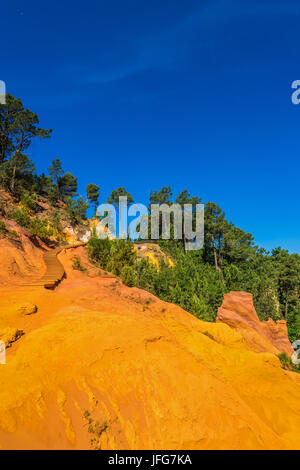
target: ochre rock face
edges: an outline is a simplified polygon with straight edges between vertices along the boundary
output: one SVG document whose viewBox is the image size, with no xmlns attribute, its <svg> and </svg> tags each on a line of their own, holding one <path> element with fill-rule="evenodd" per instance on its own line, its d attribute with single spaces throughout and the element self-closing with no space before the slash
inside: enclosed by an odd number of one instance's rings
<svg viewBox="0 0 300 470">
<path fill-rule="evenodd" d="M 42 273 L 45 267 L 43 260 L 43 252 L 42 248 L 46 248 L 41 240 L 39 240 L 38 246 L 32 243 L 27 233 L 14 222 L 10 220 L 5 220 L 5 223 L 8 230 L 15 230 L 18 234 L 18 238 L 14 240 L 9 240 L 5 238 L 0 239 L 0 286 L 9 286 L 19 281 L 21 282 L 25 276 L 37 275 L 37 273 Z"/>
<path fill-rule="evenodd" d="M 300 384 L 299 375 L 282 369 L 273 344 L 249 325 L 244 328 L 232 328 L 224 323 L 204 323 L 177 306 L 162 301 L 142 290 L 127 287 L 117 280 L 99 278 L 94 268 L 89 266 L 85 250 L 79 248 L 61 253 L 59 257 L 66 269 L 67 278 L 53 292 L 39 287 L 28 287 L 13 285 L 0 287 L 0 326 L 20 329 L 25 332 L 7 351 L 7 365 L 0 365 L 0 448 L 9 449 L 159 449 L 300 449 Z M 38 307 L 35 315 L 24 315 L 18 310 L 8 306 L 31 302 Z M 255 334 L 268 352 L 257 352 L 257 342 L 251 342 L 244 334 L 244 330 Z M 72 269 L 72 259 L 75 253 L 88 270 L 84 273 Z M 241 301 L 240 313 L 246 311 L 250 296 L 239 294 Z M 236 295 L 235 309 L 239 309 Z M 274 351 L 268 351 L 269 345 Z"/>
<path fill-rule="evenodd" d="M 160 260 L 170 267 L 174 267 L 174 263 L 172 259 L 164 253 L 162 249 L 158 245 L 154 243 L 138 243 L 140 244 L 135 244 L 134 249 L 137 255 L 138 260 L 143 259 L 143 258 L 148 260 L 150 264 L 154 265 L 158 270 L 160 267 Z"/>
<path fill-rule="evenodd" d="M 258 352 L 271 352 L 275 354 L 286 352 L 289 356 L 294 352 L 288 338 L 288 334 L 286 322 L 282 320 L 275 323 L 271 318 L 264 322 L 260 321 L 254 307 L 252 294 L 241 292 L 231 292 L 225 295 L 222 305 L 218 310 L 217 322 L 222 322 L 227 324 L 241 333 L 252 349 Z"/>
</svg>

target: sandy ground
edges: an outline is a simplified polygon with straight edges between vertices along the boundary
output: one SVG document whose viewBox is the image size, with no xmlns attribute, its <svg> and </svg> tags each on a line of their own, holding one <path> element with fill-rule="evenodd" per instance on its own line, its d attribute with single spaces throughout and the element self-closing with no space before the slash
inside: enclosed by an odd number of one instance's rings
<svg viewBox="0 0 300 470">
<path fill-rule="evenodd" d="M 243 328 L 221 322 L 214 324 L 202 322 L 178 307 L 161 301 L 145 291 L 124 286 L 119 280 L 100 278 L 98 270 L 90 265 L 84 247 L 60 253 L 59 257 L 66 269 L 67 277 L 55 290 L 20 286 L 21 274 L 4 279 L 0 288 L 0 333 L 6 328 L 21 330 L 25 333 L 7 349 L 7 365 L 0 365 L 0 448 L 8 449 L 271 449 L 300 448 L 300 375 L 283 370 L 273 348 L 278 348 L 258 331 L 243 335 Z M 33 271 L 44 273 L 39 248 L 30 261 Z M 242 296 L 234 315 L 243 315 L 243 310 L 251 310 L 250 299 Z M 84 273 L 72 269 L 72 259 L 75 253 L 88 270 Z M 23 312 L 32 304 L 37 307 L 37 312 L 26 316 Z M 264 347 L 263 351 L 257 351 L 258 343 Z M 23 271 L 30 275 L 28 265 Z"/>
</svg>

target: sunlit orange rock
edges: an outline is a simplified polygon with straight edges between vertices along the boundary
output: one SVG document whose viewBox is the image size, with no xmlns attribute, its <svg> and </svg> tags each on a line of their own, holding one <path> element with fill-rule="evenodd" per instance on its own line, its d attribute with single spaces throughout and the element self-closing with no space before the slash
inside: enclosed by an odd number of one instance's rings
<svg viewBox="0 0 300 470">
<path fill-rule="evenodd" d="M 264 351 L 278 354 L 285 351 L 289 356 L 293 353 L 293 349 L 289 340 L 286 322 L 283 319 L 275 323 L 271 318 L 264 322 L 260 321 L 254 307 L 252 294 L 241 292 L 231 292 L 225 295 L 222 305 L 218 310 L 217 322 L 222 322 L 227 324 L 242 334 L 247 342 L 253 350 L 259 352 Z"/>
<path fill-rule="evenodd" d="M 12 239 L 4 238 L 0 238 L 0 285 L 10 285 L 21 280 L 26 276 L 36 275 L 38 273 L 42 273 L 44 269 L 43 254 L 43 249 L 48 249 L 41 240 L 37 239 L 34 245 L 31 240 L 28 233 L 13 221 L 9 220 L 5 220 L 6 226 L 8 230 L 14 230 L 18 236 Z"/>
<path fill-rule="evenodd" d="M 211 323 L 202 322 L 179 307 L 162 301 L 142 290 L 126 287 L 119 280 L 99 278 L 96 267 L 90 266 L 85 248 L 81 247 L 60 252 L 59 258 L 66 270 L 66 279 L 53 291 L 38 287 L 24 287 L 12 283 L 0 287 L 0 310 L 3 314 L 2 322 L 11 328 L 18 328 L 26 333 L 7 349 L 7 365 L 0 365 L 0 448 L 6 449 L 300 449 L 300 384 L 299 375 L 282 369 L 275 346 L 252 326 L 233 328 L 223 322 Z M 19 304 L 31 302 L 38 307 L 35 315 L 26 315 L 8 308 L 12 302 Z M 236 295 L 235 311 L 247 312 L 249 297 L 240 295 L 241 307 Z M 251 343 L 243 330 L 256 334 L 268 352 L 260 352 L 256 340 Z M 86 271 L 73 270 L 74 255 L 79 257 Z"/>
</svg>

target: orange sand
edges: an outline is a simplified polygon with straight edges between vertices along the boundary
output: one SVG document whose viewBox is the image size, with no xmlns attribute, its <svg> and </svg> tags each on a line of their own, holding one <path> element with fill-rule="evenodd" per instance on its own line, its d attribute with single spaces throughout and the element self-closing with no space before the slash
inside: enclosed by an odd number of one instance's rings
<svg viewBox="0 0 300 470">
<path fill-rule="evenodd" d="M 106 449 L 300 449 L 300 375 L 282 370 L 275 351 L 270 337 L 255 329 L 251 339 L 240 326 L 236 329 L 220 322 L 214 324 L 202 322 L 178 307 L 161 301 L 147 292 L 123 286 L 120 281 L 98 278 L 96 269 L 90 268 L 84 247 L 62 252 L 59 257 L 67 272 L 67 278 L 53 291 L 37 287 L 18 286 L 12 274 L 3 280 L 0 290 L 0 330 L 7 327 L 21 329 L 25 333 L 7 351 L 7 365 L 0 365 L 0 449 L 90 449 L 90 440 L 96 436 L 84 417 L 89 411 L 92 421 L 99 421 L 100 430 L 96 444 Z M 249 307 L 249 297 L 242 294 L 229 302 L 234 315 L 241 316 Z M 72 258 L 76 252 L 89 271 L 84 273 L 72 270 Z M 38 251 L 31 258 L 32 270 L 43 272 L 41 256 Z M 26 316 L 20 308 L 26 301 L 37 306 L 37 312 Z M 0 262 L 6 257 L 0 244 Z M 264 347 L 263 352 L 258 352 L 257 342 Z M 15 279 L 23 268 L 18 267 Z M 30 271 L 27 264 L 23 271 Z"/>
</svg>

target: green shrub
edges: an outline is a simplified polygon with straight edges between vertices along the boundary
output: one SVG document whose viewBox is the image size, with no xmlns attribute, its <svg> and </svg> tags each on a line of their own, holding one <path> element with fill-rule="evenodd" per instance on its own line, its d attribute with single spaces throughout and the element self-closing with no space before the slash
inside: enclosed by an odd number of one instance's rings
<svg viewBox="0 0 300 470">
<path fill-rule="evenodd" d="M 80 197 L 74 200 L 70 198 L 69 197 L 66 203 L 66 210 L 69 217 L 69 219 L 72 225 L 75 225 L 82 222 L 82 220 L 86 219 L 86 213 L 88 208 L 88 204 L 86 200 L 84 198 Z"/>
<path fill-rule="evenodd" d="M 288 370 L 295 372 L 300 373 L 300 369 L 299 365 L 294 364 L 289 356 L 284 352 L 282 353 L 281 353 L 277 356 L 279 359 L 281 363 L 283 369 Z"/>
<path fill-rule="evenodd" d="M 34 193 L 31 195 L 28 191 L 24 191 L 21 196 L 21 202 L 24 207 L 28 209 L 35 210 L 37 206 L 36 201 L 37 201 L 37 197 L 35 193 Z"/>
<path fill-rule="evenodd" d="M 102 269 L 106 269 L 108 263 L 110 259 L 111 243 L 108 239 L 98 239 L 96 236 L 92 236 L 89 241 L 87 246 L 90 258 L 97 262 Z"/>
<path fill-rule="evenodd" d="M 132 249 L 132 243 L 126 240 L 118 239 L 111 242 L 110 257 L 109 261 L 107 265 L 107 269 L 118 276 L 120 276 L 122 271 L 123 267 L 128 266 L 133 266 L 136 256 Z"/>
<path fill-rule="evenodd" d="M 13 210 L 8 213 L 8 217 L 11 219 L 15 220 L 16 223 L 21 226 L 25 228 L 29 228 L 31 220 L 29 215 L 26 209 L 22 208 L 24 209 L 19 209 Z"/>
<path fill-rule="evenodd" d="M 91 413 L 87 410 L 86 409 L 83 415 L 83 416 L 86 421 L 86 423 L 88 426 L 87 430 L 90 435 L 91 435 L 90 442 L 91 447 L 95 450 L 101 450 L 101 443 L 100 441 L 103 433 L 105 433 L 108 428 L 108 423 L 105 421 L 101 423 L 97 420 L 96 421 L 92 418 Z"/>
<path fill-rule="evenodd" d="M 45 219 L 31 219 L 30 223 L 28 228 L 32 235 L 38 236 L 39 237 L 43 239 L 49 239 L 54 233 L 53 228 L 50 226 L 49 221 L 46 217 Z"/>
<path fill-rule="evenodd" d="M 5 222 L 1 220 L 0 223 L 0 234 L 3 235 L 5 234 L 7 230 L 6 227 Z"/>
<path fill-rule="evenodd" d="M 1 220 L 0 223 L 0 235 L 6 235 L 10 238 L 19 238 L 19 237 L 18 233 L 14 230 L 8 230 L 6 227 L 5 222 Z"/>
<path fill-rule="evenodd" d="M 120 276 L 124 267 L 132 267 L 132 272 L 130 275 L 128 270 L 123 272 L 124 279 L 131 284 L 133 281 L 133 276 L 134 272 L 133 268 L 136 258 L 135 252 L 133 251 L 131 242 L 126 240 L 119 240 L 99 239 L 94 236 L 89 239 L 88 248 L 90 258 L 96 261 L 102 269 L 106 270 L 113 273 L 118 276 Z"/>
<path fill-rule="evenodd" d="M 134 270 L 132 266 L 125 266 L 122 268 L 121 275 L 122 276 L 120 276 L 123 283 L 128 286 L 131 287 L 135 285 L 135 274 Z"/>
<path fill-rule="evenodd" d="M 9 230 L 8 232 L 8 236 L 11 238 L 19 238 L 19 237 L 18 233 L 14 230 Z"/>
<path fill-rule="evenodd" d="M 72 267 L 75 271 L 76 270 L 83 272 L 85 272 L 88 270 L 83 266 L 82 266 L 80 258 L 78 256 L 75 256 L 72 258 L 73 262 Z"/>
<path fill-rule="evenodd" d="M 59 210 L 56 209 L 53 213 L 52 218 L 52 223 L 54 228 L 57 232 L 61 232 L 63 228 L 61 222 L 60 214 Z"/>
<path fill-rule="evenodd" d="M 17 224 L 23 227 L 29 231 L 32 235 L 37 236 L 43 239 L 49 239 L 54 233 L 53 228 L 51 227 L 47 218 L 43 219 L 31 219 L 26 209 L 17 209 L 9 212 L 8 217 L 16 221 Z"/>
</svg>

